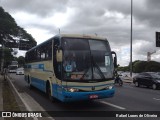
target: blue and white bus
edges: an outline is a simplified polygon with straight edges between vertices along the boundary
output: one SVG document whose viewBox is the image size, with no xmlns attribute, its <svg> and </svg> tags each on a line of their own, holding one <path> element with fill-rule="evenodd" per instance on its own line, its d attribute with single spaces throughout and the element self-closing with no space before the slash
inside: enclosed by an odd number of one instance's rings
<svg viewBox="0 0 160 120">
<path fill-rule="evenodd" d="M 46 93 L 49 97 L 49 98 L 53 100 L 55 98 L 63 102 L 77 101 L 97 99 L 113 97 L 115 92 L 114 85 L 114 69 L 117 63 L 116 62 L 117 58 L 115 52 L 111 52 L 109 43 L 106 38 L 98 37 L 100 36 L 81 35 L 59 34 L 40 44 L 27 51 L 25 58 L 26 62 L 25 69 L 25 79 L 30 87 L 33 86 Z M 115 53 L 114 58 L 112 57 Z"/>
</svg>

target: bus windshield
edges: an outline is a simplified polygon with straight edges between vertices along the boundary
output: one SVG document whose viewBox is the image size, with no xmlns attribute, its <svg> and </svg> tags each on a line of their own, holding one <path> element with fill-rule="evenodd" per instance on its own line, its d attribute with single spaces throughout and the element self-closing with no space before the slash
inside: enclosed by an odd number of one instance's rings
<svg viewBox="0 0 160 120">
<path fill-rule="evenodd" d="M 62 41 L 63 55 L 64 53 L 63 62 L 63 76 L 64 80 L 87 80 L 91 81 L 98 80 L 105 80 L 113 77 L 113 71 L 112 58 L 110 53 L 110 49 L 109 45 L 107 41 L 91 39 L 70 38 L 63 38 Z"/>
</svg>

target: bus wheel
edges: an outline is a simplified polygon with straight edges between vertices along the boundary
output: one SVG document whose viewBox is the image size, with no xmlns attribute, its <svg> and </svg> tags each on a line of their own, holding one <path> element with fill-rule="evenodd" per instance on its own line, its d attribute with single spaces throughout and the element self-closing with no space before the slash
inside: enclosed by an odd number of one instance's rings
<svg viewBox="0 0 160 120">
<path fill-rule="evenodd" d="M 48 98 L 52 101 L 53 101 L 53 98 L 51 94 L 51 88 L 49 82 L 47 82 L 46 89 L 46 93 Z"/>
<path fill-rule="evenodd" d="M 29 89 L 32 89 L 31 80 L 29 76 L 28 77 L 28 83 Z"/>
</svg>

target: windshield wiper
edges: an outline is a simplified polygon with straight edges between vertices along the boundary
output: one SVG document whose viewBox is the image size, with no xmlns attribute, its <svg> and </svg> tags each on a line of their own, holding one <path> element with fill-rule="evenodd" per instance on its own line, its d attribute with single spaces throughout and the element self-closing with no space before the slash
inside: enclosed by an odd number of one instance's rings
<svg viewBox="0 0 160 120">
<path fill-rule="evenodd" d="M 92 64 L 91 65 L 92 75 L 92 79 L 94 79 L 94 73 L 93 71 L 94 65 L 98 70 L 102 79 L 106 79 L 105 76 L 96 62 L 94 61 L 93 56 L 91 56 L 91 60 Z M 82 77 L 81 78 L 81 79 L 85 79 L 84 78 L 88 72 L 90 68 L 90 67 L 87 69 L 86 69 Z"/>
<path fill-rule="evenodd" d="M 95 66 L 96 66 L 100 73 L 101 78 L 104 79 L 105 79 L 105 77 L 103 73 L 97 63 L 95 61 Z"/>
<path fill-rule="evenodd" d="M 94 61 L 93 56 L 91 57 L 93 62 L 93 66 L 95 66 L 98 70 L 102 79 L 105 79 L 105 77 L 103 73 L 97 63 Z"/>
<path fill-rule="evenodd" d="M 90 68 L 86 69 L 84 73 L 80 79 L 84 79 L 84 78 L 89 70 L 91 68 L 89 67 Z"/>
<path fill-rule="evenodd" d="M 93 56 L 91 54 L 91 67 L 92 79 L 92 81 L 94 77 L 93 76 Z M 89 66 L 87 70 L 86 69 L 82 77 L 81 78 L 81 79 L 85 79 L 84 78 L 89 70 L 90 68 Z"/>
</svg>

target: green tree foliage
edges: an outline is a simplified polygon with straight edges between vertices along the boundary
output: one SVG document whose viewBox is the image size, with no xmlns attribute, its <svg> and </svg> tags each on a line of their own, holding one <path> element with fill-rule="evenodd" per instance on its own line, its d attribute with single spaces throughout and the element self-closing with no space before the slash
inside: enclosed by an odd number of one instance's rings
<svg viewBox="0 0 160 120">
<path fill-rule="evenodd" d="M 28 41 L 28 44 L 31 44 L 31 46 L 35 46 L 36 44 L 36 43 L 35 39 L 22 28 L 16 24 L 15 20 L 12 17 L 9 13 L 5 12 L 3 8 L 1 6 L 0 9 L 0 44 L 2 44 L 2 41 L 4 45 L 5 43 L 5 46 L 13 47 L 10 45 L 14 45 L 13 49 L 17 44 L 18 46 L 17 41 L 21 40 L 26 41 Z"/>
<path fill-rule="evenodd" d="M 10 63 L 10 62 L 14 60 L 14 58 L 12 54 L 11 54 L 13 50 L 9 48 L 5 48 L 4 51 L 4 61 L 5 59 L 4 63 L 4 67 L 7 67 Z M 2 48 L 0 48 L 0 58 L 1 58 L 2 55 Z M 0 64 L 1 63 L 1 59 L 0 60 Z"/>
<path fill-rule="evenodd" d="M 149 72 L 160 72 L 160 63 L 155 61 L 149 61 L 151 62 L 137 60 L 132 63 L 133 67 L 133 71 L 134 73 Z M 120 67 L 119 66 L 118 71 L 129 71 L 130 66 L 129 68 L 130 65 L 124 67 Z"/>
<path fill-rule="evenodd" d="M 17 59 L 19 66 L 22 67 L 25 65 L 25 58 L 23 56 L 19 56 Z"/>
<path fill-rule="evenodd" d="M 119 71 L 125 71 L 123 72 L 129 71 L 129 66 L 126 66 L 122 67 L 120 66 L 116 69 Z"/>
<path fill-rule="evenodd" d="M 148 61 L 145 67 L 145 70 L 143 71 L 148 72 L 160 72 L 160 63 L 159 62 L 151 61 L 149 63 Z"/>
<path fill-rule="evenodd" d="M 133 64 L 134 68 L 133 66 L 133 72 L 138 73 L 146 71 L 145 70 L 146 65 L 148 64 L 147 61 L 137 61 Z"/>
</svg>

